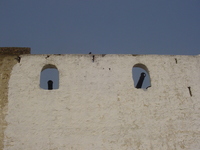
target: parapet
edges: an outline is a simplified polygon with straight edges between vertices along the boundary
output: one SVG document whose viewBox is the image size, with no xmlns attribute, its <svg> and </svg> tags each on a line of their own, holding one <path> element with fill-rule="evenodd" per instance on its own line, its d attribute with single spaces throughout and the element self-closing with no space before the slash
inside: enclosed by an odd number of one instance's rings
<svg viewBox="0 0 200 150">
<path fill-rule="evenodd" d="M 31 50 L 31 48 L 27 47 L 0 47 L 0 55 L 19 55 L 26 54 L 30 54 Z"/>
<path fill-rule="evenodd" d="M 199 117 L 200 111 L 200 56 L 160 55 L 135 55 L 113 54 L 107 55 L 101 54 L 70 54 L 56 55 L 52 54 L 34 55 L 15 55 L 18 54 L 28 54 L 29 48 L 13 48 L 0 48 L 0 54 L 7 54 L 0 56 L 0 83 L 1 87 L 0 94 L 0 150 L 11 150 L 57 149 L 64 150 L 68 149 L 85 150 L 98 150 L 105 149 L 126 150 L 151 149 L 156 150 L 179 149 L 196 150 L 200 148 L 200 121 Z M 146 80 L 149 75 L 149 85 L 145 82 L 144 77 Z M 143 69 L 141 72 L 136 69 Z M 49 80 L 51 84 L 47 84 Z"/>
</svg>

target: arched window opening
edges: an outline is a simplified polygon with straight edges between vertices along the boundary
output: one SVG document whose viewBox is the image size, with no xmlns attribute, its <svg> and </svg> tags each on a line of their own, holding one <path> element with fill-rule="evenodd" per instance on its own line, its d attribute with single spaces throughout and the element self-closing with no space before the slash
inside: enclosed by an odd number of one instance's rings
<svg viewBox="0 0 200 150">
<path fill-rule="evenodd" d="M 51 90 L 58 89 L 59 87 L 59 74 L 58 70 L 55 65 L 48 64 L 50 65 L 46 65 L 42 68 L 40 78 L 40 86 L 42 89 Z"/>
<path fill-rule="evenodd" d="M 132 75 L 134 83 L 134 87 L 140 89 L 146 89 L 150 87 L 151 87 L 151 83 L 150 79 L 149 72 L 146 66 L 142 64 L 137 64 L 133 66 L 132 71 Z"/>
</svg>

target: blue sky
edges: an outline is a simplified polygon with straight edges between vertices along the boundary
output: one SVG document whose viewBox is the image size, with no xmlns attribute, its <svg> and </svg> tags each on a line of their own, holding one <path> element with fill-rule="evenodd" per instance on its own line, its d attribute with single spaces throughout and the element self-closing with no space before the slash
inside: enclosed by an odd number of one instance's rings
<svg viewBox="0 0 200 150">
<path fill-rule="evenodd" d="M 90 51 L 95 54 L 170 54 L 177 55 L 195 55 L 200 54 L 200 0 L 0 0 L 0 47 L 31 47 L 33 54 L 88 54 Z"/>
</svg>

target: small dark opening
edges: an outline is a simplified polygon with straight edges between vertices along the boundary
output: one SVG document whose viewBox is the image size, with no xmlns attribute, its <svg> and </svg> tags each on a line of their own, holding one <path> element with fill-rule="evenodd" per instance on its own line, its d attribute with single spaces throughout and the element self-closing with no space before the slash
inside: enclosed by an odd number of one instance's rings
<svg viewBox="0 0 200 150">
<path fill-rule="evenodd" d="M 52 90 L 53 88 L 53 82 L 54 81 L 50 80 L 47 82 L 48 86 L 48 90 Z"/>
</svg>

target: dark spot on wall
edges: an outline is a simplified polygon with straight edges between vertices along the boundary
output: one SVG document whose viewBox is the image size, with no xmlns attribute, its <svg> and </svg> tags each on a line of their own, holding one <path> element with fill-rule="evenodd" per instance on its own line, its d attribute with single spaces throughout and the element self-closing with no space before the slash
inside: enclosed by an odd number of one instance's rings
<svg viewBox="0 0 200 150">
<path fill-rule="evenodd" d="M 46 59 L 50 57 L 50 55 L 48 55 L 45 57 Z"/>
<path fill-rule="evenodd" d="M 103 57 L 107 54 L 102 54 L 102 58 Z"/>
<path fill-rule="evenodd" d="M 177 58 L 175 58 L 175 61 L 177 65 Z"/>
<path fill-rule="evenodd" d="M 132 56 L 138 56 L 138 54 L 132 54 Z"/>
<path fill-rule="evenodd" d="M 111 68 L 108 69 L 111 70 Z"/>
<path fill-rule="evenodd" d="M 95 55 L 92 56 L 92 61 L 94 62 L 95 59 Z"/>
<path fill-rule="evenodd" d="M 192 97 L 192 93 L 190 85 L 188 88 L 190 96 Z"/>
<path fill-rule="evenodd" d="M 21 60 L 21 58 L 22 57 L 18 56 L 14 59 L 16 59 L 19 64 Z"/>
</svg>

